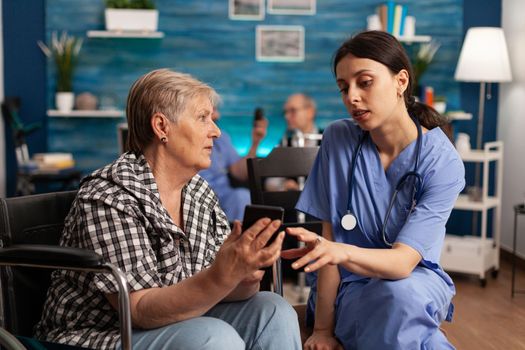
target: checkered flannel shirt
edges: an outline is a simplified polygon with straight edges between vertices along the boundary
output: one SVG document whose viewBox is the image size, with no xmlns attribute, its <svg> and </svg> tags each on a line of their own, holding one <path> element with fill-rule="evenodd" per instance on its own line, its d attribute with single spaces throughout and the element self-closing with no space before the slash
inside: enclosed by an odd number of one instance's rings
<svg viewBox="0 0 525 350">
<path fill-rule="evenodd" d="M 143 156 L 136 156 L 132 153 L 126 153 L 113 163 L 95 172 L 83 180 L 79 191 L 66 220 L 61 245 L 93 250 L 118 267 L 125 273 L 131 291 L 175 284 L 193 275 L 211 264 L 220 246 L 230 231 L 229 225 L 214 193 L 205 181 L 197 175 L 182 189 L 182 200 L 184 231 L 175 225 L 161 202 L 157 186 L 151 170 Z M 119 329 L 118 314 L 106 299 L 105 294 L 118 292 L 117 283 L 111 275 L 66 271 L 54 271 L 42 318 L 35 330 L 36 337 L 43 340 L 97 349 L 114 348 L 119 340 Z"/>
</svg>

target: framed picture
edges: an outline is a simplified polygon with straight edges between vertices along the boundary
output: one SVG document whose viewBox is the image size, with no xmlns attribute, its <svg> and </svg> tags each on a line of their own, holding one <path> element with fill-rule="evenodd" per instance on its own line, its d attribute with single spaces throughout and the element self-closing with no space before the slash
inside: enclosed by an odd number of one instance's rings
<svg viewBox="0 0 525 350">
<path fill-rule="evenodd" d="M 235 20 L 263 20 L 265 15 L 264 0 L 229 0 L 229 18 Z"/>
<path fill-rule="evenodd" d="M 316 12 L 316 0 L 268 0 L 268 13 L 273 14 L 301 15 L 314 15 Z"/>
<path fill-rule="evenodd" d="M 258 25 L 256 28 L 256 57 L 257 61 L 271 61 L 294 62 L 304 61 L 304 26 L 299 26 Z"/>
</svg>

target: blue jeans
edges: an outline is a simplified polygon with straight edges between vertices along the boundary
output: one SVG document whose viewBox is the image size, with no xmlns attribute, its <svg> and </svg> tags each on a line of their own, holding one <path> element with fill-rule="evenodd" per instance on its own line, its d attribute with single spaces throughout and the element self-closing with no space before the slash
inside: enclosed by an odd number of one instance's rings
<svg viewBox="0 0 525 350">
<path fill-rule="evenodd" d="M 248 349 L 258 350 L 287 349 L 302 349 L 297 315 L 294 309 L 282 298 L 275 293 L 265 292 L 259 292 L 250 299 L 240 302 L 222 303 L 215 306 L 203 316 L 179 322 L 159 328 L 150 330 L 133 330 L 132 342 L 134 350 L 151 349 L 202 349 L 225 350 Z M 117 349 L 121 350 L 120 341 L 117 345 Z"/>
</svg>

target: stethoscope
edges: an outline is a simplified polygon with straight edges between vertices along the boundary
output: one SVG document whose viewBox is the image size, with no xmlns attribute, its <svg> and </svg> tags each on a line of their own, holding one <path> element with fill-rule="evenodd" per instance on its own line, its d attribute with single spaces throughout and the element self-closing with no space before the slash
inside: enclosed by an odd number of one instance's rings
<svg viewBox="0 0 525 350">
<path fill-rule="evenodd" d="M 416 144 L 416 155 L 413 170 L 406 173 L 400 178 L 391 197 L 387 211 L 382 226 L 381 232 L 383 241 L 387 246 L 391 247 L 392 243 L 387 240 L 385 231 L 389 218 L 397 197 L 397 195 L 410 177 L 415 178 L 414 186 L 411 197 L 411 206 L 407 216 L 408 217 L 416 205 L 419 198 L 422 182 L 422 176 L 417 172 L 418 168 L 421 151 L 422 137 L 422 128 L 417 118 L 412 118 L 412 119 L 416 125 L 418 134 Z M 348 231 L 352 231 L 357 225 L 357 217 L 352 213 L 351 202 L 353 197 L 354 177 L 357 164 L 357 160 L 361 154 L 362 146 L 369 136 L 369 132 L 365 131 L 360 139 L 352 160 L 351 171 L 350 175 L 348 204 L 346 213 L 341 219 L 341 226 Z"/>
</svg>

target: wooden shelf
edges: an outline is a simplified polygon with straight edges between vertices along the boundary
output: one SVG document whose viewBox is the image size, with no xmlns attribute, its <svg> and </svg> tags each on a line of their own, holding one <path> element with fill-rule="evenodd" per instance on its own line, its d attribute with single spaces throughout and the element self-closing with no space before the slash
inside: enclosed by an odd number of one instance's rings
<svg viewBox="0 0 525 350">
<path fill-rule="evenodd" d="M 63 112 L 56 110 L 48 110 L 47 115 L 51 117 L 63 117 L 86 118 L 120 118 L 124 116 L 124 111 L 120 110 L 73 110 L 69 112 Z"/>
<path fill-rule="evenodd" d="M 470 120 L 472 119 L 472 115 L 473 114 L 459 111 L 450 111 L 452 112 L 448 112 L 444 115 L 451 121 L 458 120 Z"/>
<path fill-rule="evenodd" d="M 479 211 L 488 209 L 496 207 L 499 203 L 499 198 L 489 196 L 486 201 L 474 201 L 470 199 L 468 195 L 462 195 L 457 196 L 459 197 L 454 205 L 454 209 Z"/>
<path fill-rule="evenodd" d="M 132 31 L 112 31 L 96 30 L 92 30 L 87 32 L 87 37 L 92 38 L 121 38 L 130 39 L 134 38 L 145 39 L 159 39 L 164 37 L 166 35 L 162 32 L 158 32 Z"/>
<path fill-rule="evenodd" d="M 425 35 L 417 35 L 413 36 L 396 36 L 396 37 L 400 42 L 409 43 L 407 44 L 414 43 L 421 43 L 430 42 L 432 38 L 431 36 Z"/>
<path fill-rule="evenodd" d="M 500 160 L 502 156 L 501 151 L 496 151 L 498 150 L 492 151 L 478 150 L 474 149 L 467 152 L 461 152 L 460 154 L 461 158 L 463 161 L 472 162 L 480 162 L 489 161 Z"/>
</svg>

